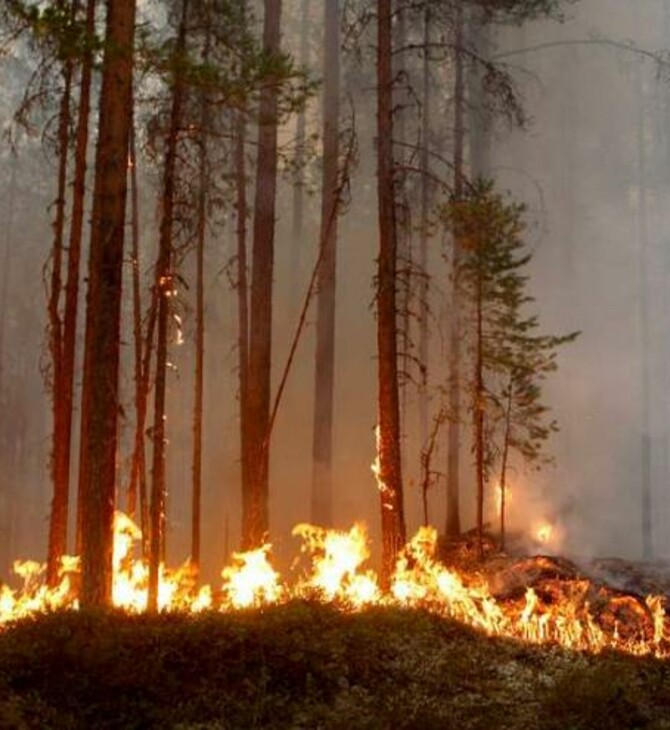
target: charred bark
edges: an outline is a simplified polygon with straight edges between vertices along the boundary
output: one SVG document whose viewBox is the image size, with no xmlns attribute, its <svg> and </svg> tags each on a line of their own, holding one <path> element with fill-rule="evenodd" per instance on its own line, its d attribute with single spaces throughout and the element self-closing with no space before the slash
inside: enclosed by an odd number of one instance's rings
<svg viewBox="0 0 670 730">
<path fill-rule="evenodd" d="M 378 172 L 379 251 L 377 275 L 377 320 L 379 429 L 378 448 L 382 533 L 382 577 L 387 582 L 393 570 L 397 554 L 405 542 L 405 529 L 401 461 L 398 367 L 396 282 L 397 278 L 397 238 L 393 149 L 392 6 L 391 0 L 377 0 L 378 33 L 377 54 L 377 135 Z"/>
<path fill-rule="evenodd" d="M 83 606 L 103 606 L 111 603 L 113 535 L 119 395 L 120 314 L 127 184 L 127 166 L 131 116 L 135 0 L 108 0 L 96 160 L 90 247 L 82 403 L 81 456 L 80 462 L 82 570 L 81 602 Z"/>
</svg>

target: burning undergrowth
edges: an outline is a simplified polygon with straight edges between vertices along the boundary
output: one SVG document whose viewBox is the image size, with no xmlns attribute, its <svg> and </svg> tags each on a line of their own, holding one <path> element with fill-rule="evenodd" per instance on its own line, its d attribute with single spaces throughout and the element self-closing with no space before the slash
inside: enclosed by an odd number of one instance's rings
<svg viewBox="0 0 670 730">
<path fill-rule="evenodd" d="M 480 565 L 464 562 L 448 565 L 437 557 L 437 532 L 431 528 L 421 528 L 399 556 L 388 590 L 382 591 L 377 574 L 368 567 L 369 547 L 365 527 L 356 525 L 348 531 L 327 530 L 309 525 L 298 525 L 293 534 L 302 541 L 302 559 L 290 579 L 279 574 L 272 565 L 271 545 L 233 556 L 233 562 L 222 571 L 220 585 L 197 588 L 188 562 L 175 570 L 162 569 L 158 604 L 164 612 L 200 613 L 206 611 L 227 612 L 282 604 L 298 599 L 335 604 L 345 614 L 376 607 L 423 609 L 440 617 L 456 620 L 489 636 L 513 639 L 535 644 L 555 644 L 564 648 L 596 653 L 611 649 L 639 656 L 667 657 L 670 647 L 664 596 L 642 596 L 616 589 L 586 576 L 568 561 L 550 557 L 492 558 Z M 24 585 L 16 591 L 4 586 L 0 592 L 0 620 L 5 623 L 40 612 L 77 607 L 78 561 L 72 557 L 63 562 L 61 585 L 49 590 L 43 582 L 43 567 L 33 562 L 16 563 L 16 570 Z M 117 513 L 115 531 L 113 605 L 134 614 L 144 611 L 147 601 L 148 570 L 145 562 L 134 556 L 141 541 L 140 529 L 125 515 Z"/>
</svg>

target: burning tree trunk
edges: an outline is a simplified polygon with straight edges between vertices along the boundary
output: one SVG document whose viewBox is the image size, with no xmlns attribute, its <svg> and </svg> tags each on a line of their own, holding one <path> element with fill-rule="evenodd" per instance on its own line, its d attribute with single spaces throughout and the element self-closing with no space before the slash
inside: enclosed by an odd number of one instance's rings
<svg viewBox="0 0 670 730">
<path fill-rule="evenodd" d="M 450 369 L 448 393 L 450 418 L 448 430 L 447 497 L 447 515 L 445 531 L 447 536 L 456 536 L 461 533 L 460 512 L 460 433 L 461 407 L 460 384 L 461 348 L 460 298 L 458 278 L 458 270 L 461 244 L 455 235 L 453 239 L 452 287 L 449 356 Z M 454 77 L 454 198 L 457 202 L 463 197 L 464 177 L 464 156 L 465 134 L 464 126 L 465 100 L 463 57 L 463 8 L 457 3 L 454 49 L 455 56 Z"/>
<path fill-rule="evenodd" d="M 277 142 L 278 86 L 269 79 L 261 93 L 259 112 L 257 169 L 253 229 L 252 275 L 250 307 L 249 375 L 248 382 L 246 427 L 248 436 L 249 489 L 242 491 L 242 540 L 244 548 L 256 547 L 262 543 L 269 528 L 268 500 L 269 496 L 269 433 L 272 325 L 272 298 L 277 167 Z M 263 43 L 264 53 L 275 57 L 280 51 L 281 0 L 265 0 Z"/>
<path fill-rule="evenodd" d="M 323 109 L 324 126 L 320 253 L 321 260 L 319 266 L 316 334 L 315 383 L 311 519 L 315 524 L 332 525 L 332 444 L 335 343 L 336 253 L 340 197 L 339 172 L 339 155 L 340 31 L 340 15 L 339 0 L 326 0 L 324 4 L 325 39 Z"/>
<path fill-rule="evenodd" d="M 378 449 L 379 471 L 378 476 L 381 502 L 383 578 L 388 581 L 394 567 L 396 555 L 405 542 L 405 531 L 401 466 L 397 336 L 396 317 L 397 242 L 393 150 L 392 5 L 391 0 L 377 0 L 378 33 L 377 54 L 377 117 L 379 233 L 380 237 L 377 279 L 377 318 L 379 425 Z"/>
<path fill-rule="evenodd" d="M 101 92 L 90 249 L 82 403 L 81 459 L 80 463 L 82 567 L 81 601 L 83 606 L 101 606 L 110 604 L 112 577 L 113 519 L 115 499 L 116 461 L 119 391 L 120 314 L 127 179 L 127 167 L 131 114 L 135 0 L 108 0 Z"/>
<path fill-rule="evenodd" d="M 70 230 L 62 339 L 60 392 L 58 396 L 61 413 L 59 424 L 61 433 L 54 432 L 54 495 L 50 525 L 47 570 L 47 582 L 53 586 L 57 582 L 60 559 L 67 550 L 67 526 L 70 488 L 70 474 L 77 325 L 81 250 L 86 189 L 87 157 L 91 95 L 92 65 L 92 46 L 95 29 L 96 0 L 88 0 L 86 8 L 85 43 L 81 64 L 80 94 L 75 137 L 74 179 L 73 186 L 72 215 Z"/>
<path fill-rule="evenodd" d="M 154 406 L 150 533 L 148 610 L 157 611 L 160 566 L 163 550 L 165 527 L 166 492 L 165 461 L 165 434 L 168 344 L 168 323 L 170 311 L 170 298 L 174 291 L 172 242 L 176 193 L 177 149 L 184 99 L 184 82 L 181 69 L 186 49 L 186 22 L 189 0 L 182 0 L 180 20 L 175 51 L 175 70 L 173 80 L 168 132 L 166 137 L 163 175 L 162 212 L 159 237 L 159 250 L 156 268 L 157 317 L 156 372 L 154 390 Z"/>
</svg>

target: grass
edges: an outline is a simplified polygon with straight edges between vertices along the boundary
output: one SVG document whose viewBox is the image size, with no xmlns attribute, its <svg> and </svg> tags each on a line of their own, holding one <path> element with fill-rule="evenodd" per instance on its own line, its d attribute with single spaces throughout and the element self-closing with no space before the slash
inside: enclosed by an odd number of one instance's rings
<svg viewBox="0 0 670 730">
<path fill-rule="evenodd" d="M 58 613 L 23 621 L 0 635 L 0 728 L 173 728 L 209 730 L 224 728 L 366 729 L 509 728 L 565 730 L 596 730 L 612 728 L 670 729 L 670 663 L 613 655 L 590 656 L 490 639 L 454 623 L 417 610 L 375 609 L 354 616 L 323 605 L 295 602 L 288 605 L 234 614 L 131 616 L 121 614 Z"/>
</svg>

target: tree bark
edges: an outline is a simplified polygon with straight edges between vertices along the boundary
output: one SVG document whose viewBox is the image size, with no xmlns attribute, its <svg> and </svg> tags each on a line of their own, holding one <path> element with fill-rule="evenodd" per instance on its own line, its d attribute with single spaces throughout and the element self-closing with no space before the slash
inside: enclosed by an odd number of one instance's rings
<svg viewBox="0 0 670 730">
<path fill-rule="evenodd" d="M 259 111 L 257 168 L 253 228 L 252 274 L 250 310 L 249 372 L 247 408 L 249 488 L 242 496 L 242 542 L 245 549 L 259 546 L 265 539 L 269 526 L 269 430 L 272 328 L 272 301 L 274 254 L 275 212 L 277 173 L 277 138 L 278 94 L 277 83 L 269 80 L 261 92 Z M 273 57 L 280 52 L 281 0 L 265 0 L 263 47 L 265 53 Z"/>
<path fill-rule="evenodd" d="M 301 255 L 304 242 L 305 161 L 306 127 L 306 110 L 304 106 L 298 110 L 296 125 L 295 177 L 293 188 L 292 215 L 292 231 L 290 261 L 290 295 L 292 300 L 290 306 L 292 314 L 298 306 L 297 294 L 300 288 L 299 281 Z M 301 0 L 299 62 L 301 67 L 306 68 L 310 60 L 309 47 L 309 18 L 310 0 Z"/>
<path fill-rule="evenodd" d="M 203 427 L 205 328 L 204 285 L 204 259 L 207 217 L 207 194 L 209 177 L 207 136 L 209 131 L 208 101 L 204 89 L 201 93 L 199 152 L 199 167 L 196 254 L 196 326 L 195 341 L 196 351 L 194 381 L 193 440 L 191 537 L 191 563 L 199 576 L 201 557 L 201 503 L 202 481 Z M 206 31 L 205 45 L 202 59 L 205 64 L 209 61 L 210 43 L 209 26 Z"/>
<path fill-rule="evenodd" d="M 247 259 L 247 215 L 248 217 L 246 166 L 246 127 L 244 111 L 237 111 L 235 126 L 235 174 L 236 198 L 237 279 L 238 321 L 240 428 L 241 485 L 243 497 L 251 492 L 249 468 L 248 419 L 249 340 L 249 305 Z"/>
<path fill-rule="evenodd" d="M 82 410 L 80 480 L 82 500 L 81 507 L 82 578 L 81 603 L 86 607 L 110 605 L 111 600 L 112 576 L 113 525 L 115 496 L 119 398 L 120 319 L 128 152 L 131 117 L 135 0 L 108 0 L 96 160 L 89 263 Z"/>
<path fill-rule="evenodd" d="M 51 472 L 53 488 L 49 528 L 47 581 L 52 586 L 57 582 L 60 558 L 66 551 L 68 512 L 69 470 L 69 459 L 66 450 L 66 415 L 64 366 L 63 327 L 61 307 L 67 189 L 67 174 L 70 140 L 70 125 L 72 86 L 75 65 L 71 59 L 65 59 L 62 72 L 64 87 L 61 95 L 58 126 L 58 154 L 57 195 L 55 203 L 55 216 L 53 225 L 54 237 L 51 258 L 51 271 L 48 307 L 49 333 L 49 345 L 52 369 L 52 403 L 53 423 L 51 465 Z"/>
<path fill-rule="evenodd" d="M 644 560 L 651 560 L 653 556 L 652 485 L 651 471 L 652 467 L 651 414 L 651 383 L 649 305 L 649 225 L 647 168 L 645 142 L 645 134 L 644 95 L 642 75 L 638 69 L 636 73 L 637 95 L 637 109 L 638 113 L 636 142 L 637 150 L 637 203 L 639 284 L 640 300 L 639 309 L 641 364 L 641 509 L 642 552 Z"/>
<path fill-rule="evenodd" d="M 452 291 L 450 318 L 450 375 L 448 393 L 450 418 L 448 432 L 447 493 L 447 514 L 445 531 L 447 536 L 452 537 L 459 535 L 461 531 L 460 510 L 460 436 L 461 406 L 460 383 L 461 351 L 460 294 L 459 290 L 458 273 L 461 245 L 457 236 L 453 236 Z M 464 157 L 465 135 L 464 123 L 465 103 L 463 48 L 463 9 L 459 3 L 456 8 L 454 51 L 454 187 L 453 197 L 457 203 L 462 198 L 464 183 Z"/>
<path fill-rule="evenodd" d="M 59 394 L 62 420 L 58 444 L 54 443 L 54 455 L 58 449 L 59 458 L 54 460 L 55 479 L 54 484 L 60 485 L 54 494 L 50 524 L 47 570 L 47 583 L 53 587 L 57 582 L 60 560 L 67 550 L 67 529 L 69 505 L 72 440 L 72 430 L 74 414 L 74 387 L 76 356 L 77 323 L 79 304 L 79 288 L 80 266 L 86 192 L 87 159 L 91 98 L 92 60 L 91 44 L 95 31 L 96 0 L 88 0 L 86 7 L 86 43 L 81 61 L 80 95 L 75 136 L 74 179 L 68 255 L 62 340 L 62 366 L 60 390 Z M 77 11 L 78 2 L 74 4 L 73 14 Z"/>
<path fill-rule="evenodd" d="M 165 142 L 165 154 L 163 174 L 162 213 L 159 236 L 159 250 L 156 268 L 157 316 L 156 368 L 154 390 L 154 403 L 150 535 L 148 598 L 148 611 L 158 610 L 158 596 L 160 567 L 164 551 L 166 512 L 166 476 L 165 472 L 167 369 L 168 347 L 168 323 L 170 311 L 170 300 L 174 287 L 172 238 L 173 234 L 177 167 L 177 150 L 184 98 L 184 81 L 180 68 L 186 48 L 186 23 L 189 0 L 182 0 L 175 55 L 175 70 L 172 82 L 172 95 L 168 130 Z"/>
<path fill-rule="evenodd" d="M 429 52 L 431 37 L 431 8 L 427 5 L 424 11 L 423 27 L 424 37 L 424 46 L 422 78 L 421 148 L 420 153 L 421 177 L 421 202 L 420 217 L 418 311 L 419 315 L 419 334 L 418 353 L 421 371 L 418 399 L 419 430 L 420 442 L 424 446 L 428 437 L 428 385 L 429 363 L 429 286 L 428 263 L 429 221 L 431 199 L 430 178 L 430 144 L 431 110 L 430 56 Z"/>
<path fill-rule="evenodd" d="M 316 524 L 331 526 L 333 519 L 332 469 L 332 455 L 335 343 L 336 265 L 339 205 L 340 201 L 339 166 L 340 14 L 339 0 L 324 0 L 325 41 L 323 107 L 323 161 L 320 240 L 321 258 L 318 275 L 318 287 L 316 336 L 314 422 L 312 456 L 313 460 L 311 507 L 311 520 Z"/>
<path fill-rule="evenodd" d="M 483 356 L 484 341 L 483 326 L 483 274 L 480 267 L 477 276 L 475 296 L 476 322 L 475 370 L 474 374 L 473 405 L 476 481 L 476 512 L 477 548 L 479 559 L 483 558 L 484 501 L 485 475 L 485 443 L 484 424 L 485 414 L 484 369 Z"/>
<path fill-rule="evenodd" d="M 377 318 L 379 429 L 378 450 L 382 532 L 382 579 L 387 583 L 393 571 L 397 554 L 405 542 L 405 530 L 401 463 L 397 331 L 396 315 L 397 243 L 393 148 L 392 9 L 391 0 L 377 0 L 378 37 L 377 50 L 377 123 L 379 246 L 377 280 Z"/>
</svg>

